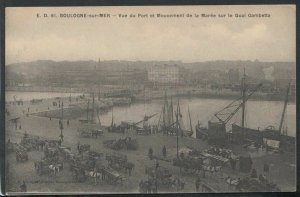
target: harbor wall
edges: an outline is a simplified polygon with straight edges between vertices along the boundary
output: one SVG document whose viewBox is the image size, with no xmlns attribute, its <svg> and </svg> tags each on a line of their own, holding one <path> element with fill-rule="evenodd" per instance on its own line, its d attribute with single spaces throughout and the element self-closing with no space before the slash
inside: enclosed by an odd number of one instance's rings
<svg viewBox="0 0 300 197">
<path fill-rule="evenodd" d="M 167 95 L 175 97 L 190 97 L 201 98 L 224 99 L 235 99 L 239 98 L 241 94 L 237 91 L 223 90 L 201 89 L 197 89 L 190 87 L 179 87 L 177 88 L 167 88 Z M 54 87 L 36 87 L 29 86 L 31 87 L 21 86 L 12 86 L 10 87 L 6 87 L 6 91 L 29 92 L 50 92 L 73 93 L 88 93 L 93 92 L 100 93 L 102 98 L 106 92 L 111 92 L 118 91 L 123 88 L 118 86 L 114 87 L 106 87 L 106 86 L 86 88 L 76 88 Z M 151 89 L 138 91 L 140 92 L 135 94 L 136 90 L 132 89 L 131 92 L 131 96 L 133 99 L 133 101 L 142 101 L 154 99 L 159 99 L 164 98 L 165 94 L 165 90 L 153 90 Z M 285 100 L 285 93 L 271 93 L 257 92 L 252 95 L 250 99 L 253 100 L 281 101 Z M 295 92 L 292 92 L 289 98 L 289 102 L 295 102 L 296 100 Z"/>
</svg>

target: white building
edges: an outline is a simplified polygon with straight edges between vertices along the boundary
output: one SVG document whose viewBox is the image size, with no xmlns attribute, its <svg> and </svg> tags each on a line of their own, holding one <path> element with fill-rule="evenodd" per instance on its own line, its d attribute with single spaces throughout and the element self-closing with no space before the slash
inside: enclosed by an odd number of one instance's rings
<svg viewBox="0 0 300 197">
<path fill-rule="evenodd" d="M 155 83 L 174 84 L 182 83 L 183 81 L 183 70 L 177 65 L 169 65 L 163 64 L 165 65 L 155 65 L 151 67 L 148 71 L 148 80 Z"/>
</svg>

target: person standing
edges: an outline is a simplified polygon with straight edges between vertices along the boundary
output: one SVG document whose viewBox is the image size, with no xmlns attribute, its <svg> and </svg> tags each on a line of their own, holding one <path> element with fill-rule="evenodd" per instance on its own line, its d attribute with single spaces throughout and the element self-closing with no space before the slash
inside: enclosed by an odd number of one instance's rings
<svg viewBox="0 0 300 197">
<path fill-rule="evenodd" d="M 148 153 L 148 155 L 150 159 L 151 161 L 153 157 L 153 150 L 150 146 Z"/>
<path fill-rule="evenodd" d="M 80 142 L 78 141 L 77 145 L 77 149 L 80 154 Z"/>
<path fill-rule="evenodd" d="M 152 186 L 152 182 L 150 181 L 146 182 L 148 183 L 147 186 L 147 193 L 151 193 Z"/>
<path fill-rule="evenodd" d="M 195 182 L 196 190 L 197 193 L 199 191 L 200 183 L 200 178 L 198 176 Z"/>
<path fill-rule="evenodd" d="M 165 145 L 164 144 L 162 151 L 163 156 L 166 157 L 167 152 L 166 149 Z"/>
<path fill-rule="evenodd" d="M 25 183 L 25 181 L 23 181 L 22 185 L 20 187 L 21 192 L 27 192 L 27 187 Z"/>
<path fill-rule="evenodd" d="M 257 178 L 257 173 L 256 169 L 253 168 L 251 172 L 251 178 Z"/>
</svg>

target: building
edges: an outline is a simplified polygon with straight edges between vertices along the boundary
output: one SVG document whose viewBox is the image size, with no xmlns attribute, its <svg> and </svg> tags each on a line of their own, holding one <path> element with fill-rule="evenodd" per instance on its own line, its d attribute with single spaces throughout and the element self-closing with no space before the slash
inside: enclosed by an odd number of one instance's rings
<svg viewBox="0 0 300 197">
<path fill-rule="evenodd" d="M 184 69 L 180 67 L 177 65 L 169 65 L 165 64 L 163 65 L 155 65 L 151 67 L 148 71 L 148 80 L 151 82 L 163 84 L 179 84 L 184 82 Z"/>
<path fill-rule="evenodd" d="M 286 87 L 290 81 L 293 84 L 295 84 L 296 78 L 296 71 L 295 67 L 290 68 L 286 67 L 288 68 L 275 67 L 274 70 L 273 75 L 275 79 L 275 83 L 276 87 Z"/>
<path fill-rule="evenodd" d="M 237 69 L 229 69 L 228 74 L 229 83 L 233 84 L 240 83 L 240 79 L 239 70 Z"/>
</svg>

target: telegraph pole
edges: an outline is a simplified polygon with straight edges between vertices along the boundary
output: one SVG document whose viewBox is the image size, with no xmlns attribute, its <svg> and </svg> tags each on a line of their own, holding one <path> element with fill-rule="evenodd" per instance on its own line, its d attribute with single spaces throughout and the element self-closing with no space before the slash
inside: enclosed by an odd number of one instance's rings
<svg viewBox="0 0 300 197">
<path fill-rule="evenodd" d="M 245 135 L 245 107 L 246 97 L 245 92 L 246 94 L 245 79 L 246 75 L 245 74 L 245 69 L 244 67 L 244 72 L 242 82 L 242 124 L 243 138 Z"/>
<path fill-rule="evenodd" d="M 179 149 L 178 142 L 179 138 L 178 140 L 179 125 L 179 121 L 178 117 L 179 113 L 179 99 L 178 101 L 177 109 L 176 118 L 176 123 L 177 129 L 176 127 L 177 131 L 176 133 L 177 143 L 177 158 L 179 158 Z"/>
<path fill-rule="evenodd" d="M 63 100 L 62 102 L 62 106 L 61 104 L 62 108 L 62 116 L 60 124 L 60 130 L 61 132 L 60 137 L 62 143 L 63 141 L 63 137 L 64 139 L 63 132 Z"/>
<path fill-rule="evenodd" d="M 285 100 L 284 105 L 284 106 L 281 118 L 279 129 L 279 134 L 281 134 L 281 132 L 283 124 L 285 114 L 287 106 L 289 94 L 290 88 L 290 82 L 287 89 Z"/>
</svg>

